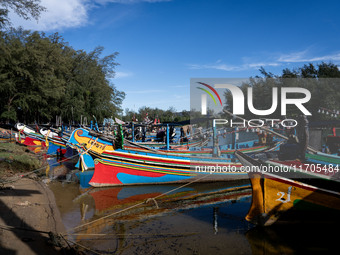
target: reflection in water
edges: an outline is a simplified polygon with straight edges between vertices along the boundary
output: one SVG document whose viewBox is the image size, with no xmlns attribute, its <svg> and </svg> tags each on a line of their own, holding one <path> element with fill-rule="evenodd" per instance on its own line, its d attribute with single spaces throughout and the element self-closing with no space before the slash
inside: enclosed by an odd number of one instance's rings
<svg viewBox="0 0 340 255">
<path fill-rule="evenodd" d="M 244 219 L 249 209 L 251 200 L 251 189 L 247 180 L 222 183 L 201 183 L 193 184 L 166 194 L 155 201 L 151 200 L 138 206 L 134 206 L 143 202 L 150 198 L 163 194 L 180 186 L 174 185 L 155 185 L 80 189 L 79 184 L 63 182 L 50 182 L 50 187 L 53 191 L 66 228 L 69 229 L 70 239 L 98 252 L 108 254 L 291 254 L 332 253 L 337 247 L 337 236 L 331 230 L 339 226 L 320 225 L 282 224 L 264 228 L 255 227 Z M 73 229 L 84 224 L 88 225 L 77 229 Z M 119 212 L 129 207 L 133 207 L 127 211 Z"/>
<path fill-rule="evenodd" d="M 75 241 L 95 250 L 117 252 L 121 254 L 142 253 L 150 253 L 169 250 L 169 254 L 177 254 L 210 253 L 215 252 L 222 253 L 226 249 L 237 251 L 243 250 L 250 251 L 250 247 L 244 234 L 252 226 L 243 219 L 249 207 L 251 191 L 248 181 L 209 184 L 205 183 L 191 185 L 166 194 L 155 201 L 151 200 L 147 202 L 120 213 L 113 214 L 124 209 L 138 204 L 148 199 L 170 191 L 179 186 L 173 185 L 166 185 L 119 187 L 100 189 L 90 189 L 77 196 L 73 195 L 73 203 L 65 201 L 66 197 L 58 199 L 59 192 L 66 193 L 68 188 L 74 186 L 70 184 L 63 185 L 55 183 L 51 185 L 56 195 L 56 199 L 67 228 L 75 227 L 85 223 L 93 222 L 71 233 Z M 111 215 L 104 219 L 100 218 Z"/>
</svg>

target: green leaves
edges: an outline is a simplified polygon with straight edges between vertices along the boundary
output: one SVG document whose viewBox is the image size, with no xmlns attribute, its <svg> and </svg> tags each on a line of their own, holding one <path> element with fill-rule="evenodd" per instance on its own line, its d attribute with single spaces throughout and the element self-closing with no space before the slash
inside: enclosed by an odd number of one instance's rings
<svg viewBox="0 0 340 255">
<path fill-rule="evenodd" d="M 5 26 L 6 25 L 10 24 L 10 22 L 8 18 L 9 9 L 11 9 L 15 11 L 19 16 L 25 19 L 30 19 L 32 16 L 37 21 L 39 17 L 41 12 L 46 11 L 46 8 L 40 5 L 40 0 L 1 0 L 0 3 L 0 28 Z"/>
<path fill-rule="evenodd" d="M 16 30 L 13 29 L 7 33 L 1 32 L 0 45 L 0 52 L 2 57 L 0 61 L 0 113 L 3 119 L 26 122 L 46 122 L 53 121 L 56 115 L 61 116 L 64 122 L 79 121 L 81 115 L 90 117 L 94 114 L 100 122 L 105 117 L 114 115 L 120 111 L 120 106 L 125 96 L 124 92 L 118 91 L 108 78 L 114 76 L 115 58 L 117 53 L 101 58 L 104 47 L 98 47 L 89 53 L 82 50 L 78 51 L 69 46 L 57 33 L 47 37 L 42 33 L 25 31 L 20 29 Z M 16 114 L 12 114 L 13 109 Z"/>
</svg>

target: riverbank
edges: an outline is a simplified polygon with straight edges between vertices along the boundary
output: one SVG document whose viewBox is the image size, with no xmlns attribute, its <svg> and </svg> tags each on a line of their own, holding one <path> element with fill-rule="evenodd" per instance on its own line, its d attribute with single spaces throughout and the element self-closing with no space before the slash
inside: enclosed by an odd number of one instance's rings
<svg viewBox="0 0 340 255">
<path fill-rule="evenodd" d="M 65 231 L 60 217 L 58 209 L 55 204 L 54 195 L 45 184 L 39 181 L 27 178 L 21 178 L 16 181 L 6 185 L 0 188 L 0 209 L 1 213 L 0 220 L 0 254 L 21 254 L 25 255 L 36 254 L 60 254 L 61 249 L 54 246 L 50 239 L 49 232 L 54 233 L 61 233 Z"/>
<path fill-rule="evenodd" d="M 74 250 L 66 249 L 67 245 L 65 241 L 61 238 L 55 238 L 58 233 L 66 233 L 55 200 L 53 192 L 48 187 L 45 183 L 41 181 L 37 174 L 31 172 L 42 166 L 42 162 L 37 155 L 30 153 L 23 147 L 19 145 L 7 143 L 2 143 L 0 146 L 0 242 L 0 254 L 15 254 L 19 255 L 48 254 L 75 254 Z"/>
<path fill-rule="evenodd" d="M 34 170 L 38 168 L 42 165 L 41 156 L 36 154 L 31 153 L 27 148 L 28 147 L 18 145 L 18 144 L 6 142 L 7 143 L 0 143 L 0 180 L 8 178 L 20 173 L 28 172 Z"/>
</svg>

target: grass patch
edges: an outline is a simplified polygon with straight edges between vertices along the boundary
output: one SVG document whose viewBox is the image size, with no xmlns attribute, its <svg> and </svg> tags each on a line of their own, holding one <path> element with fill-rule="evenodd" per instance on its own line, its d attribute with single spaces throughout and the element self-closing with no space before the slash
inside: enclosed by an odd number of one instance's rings
<svg viewBox="0 0 340 255">
<path fill-rule="evenodd" d="M 40 167 L 41 163 L 38 158 L 33 153 L 27 152 L 25 147 L 16 144 L 10 143 L 0 143 L 0 177 L 9 176 L 16 173 L 23 172 L 31 171 Z"/>
</svg>

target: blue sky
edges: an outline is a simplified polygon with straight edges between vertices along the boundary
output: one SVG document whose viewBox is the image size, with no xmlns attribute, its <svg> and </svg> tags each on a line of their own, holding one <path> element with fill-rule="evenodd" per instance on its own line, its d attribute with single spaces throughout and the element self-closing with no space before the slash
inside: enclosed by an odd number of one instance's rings
<svg viewBox="0 0 340 255">
<path fill-rule="evenodd" d="M 127 93 L 122 107 L 138 111 L 139 107 L 146 106 L 167 109 L 172 106 L 178 111 L 190 109 L 190 78 L 240 78 L 260 75 L 258 69 L 262 66 L 269 72 L 280 74 L 282 69 L 300 67 L 309 62 L 317 63 L 326 62 L 340 63 L 340 1 L 296 1 L 206 0 L 41 0 L 41 4 L 47 8 L 47 12 L 43 13 L 39 22 L 23 20 L 12 14 L 13 25 L 36 30 L 44 31 L 48 33 L 59 32 L 70 45 L 76 49 L 92 50 L 97 46 L 104 46 L 106 55 L 118 51 L 116 77 L 113 82 L 118 89 Z"/>
</svg>

